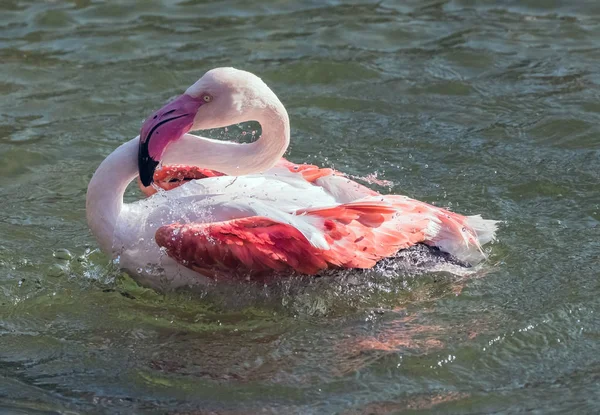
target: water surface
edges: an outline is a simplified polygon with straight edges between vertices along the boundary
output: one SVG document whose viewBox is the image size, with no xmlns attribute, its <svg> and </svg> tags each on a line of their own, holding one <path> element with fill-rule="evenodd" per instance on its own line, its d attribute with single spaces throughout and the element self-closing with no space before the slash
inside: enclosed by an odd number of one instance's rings
<svg viewBox="0 0 600 415">
<path fill-rule="evenodd" d="M 405 412 L 483 413 L 532 412 L 593 413 L 600 411 L 600 288 L 598 280 L 600 261 L 600 3 L 593 1 L 365 1 L 168 1 L 1 1 L 0 10 L 0 413 L 188 413 L 383 414 Z M 213 287 L 202 295 L 156 293 L 139 287 L 109 264 L 86 228 L 84 206 L 86 186 L 97 164 L 121 143 L 136 135 L 145 116 L 184 89 L 210 68 L 230 65 L 257 73 L 275 90 L 290 112 L 293 139 L 287 158 L 334 167 L 356 176 L 375 175 L 394 184 L 380 191 L 404 194 L 458 211 L 506 221 L 485 265 L 467 278 L 444 272 L 415 273 L 399 266 L 269 287 Z M 211 136 L 242 140 L 252 126 L 240 126 Z M 132 187 L 127 198 L 140 196 Z"/>
</svg>

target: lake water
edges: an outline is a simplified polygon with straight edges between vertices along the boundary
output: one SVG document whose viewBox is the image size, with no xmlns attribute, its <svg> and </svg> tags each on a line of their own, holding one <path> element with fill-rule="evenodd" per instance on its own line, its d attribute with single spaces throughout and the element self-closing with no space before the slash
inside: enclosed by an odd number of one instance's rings
<svg viewBox="0 0 600 415">
<path fill-rule="evenodd" d="M 187 1 L 1 0 L 0 9 L 0 413 L 297 414 L 484 413 L 598 413 L 600 409 L 600 53 L 600 2 L 563 0 L 485 1 L 460 0 L 366 1 Z M 291 160 L 335 167 L 351 175 L 389 180 L 393 185 L 378 190 L 404 194 L 458 211 L 506 221 L 499 232 L 499 241 L 487 248 L 491 259 L 467 277 L 388 266 L 369 272 L 351 272 L 308 281 L 287 281 L 272 287 L 211 287 L 201 294 L 177 293 L 162 295 L 137 286 L 101 256 L 85 222 L 85 186 L 99 163 L 118 145 L 136 135 L 144 118 L 213 67 L 233 66 L 257 73 L 272 87 L 289 110 L 292 126 Z M 244 140 L 252 124 L 209 133 L 217 138 Z M 128 199 L 140 197 L 132 186 Z"/>
</svg>

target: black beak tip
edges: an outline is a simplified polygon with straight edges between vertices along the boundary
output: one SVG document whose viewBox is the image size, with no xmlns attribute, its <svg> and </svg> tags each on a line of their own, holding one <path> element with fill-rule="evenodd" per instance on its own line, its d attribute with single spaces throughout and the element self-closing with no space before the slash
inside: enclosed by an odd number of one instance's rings
<svg viewBox="0 0 600 415">
<path fill-rule="evenodd" d="M 155 170 L 159 163 L 159 162 L 152 159 L 148 153 L 148 147 L 145 143 L 140 146 L 138 156 L 138 166 L 139 176 L 141 181 L 144 186 L 150 186 L 152 183 Z"/>
<path fill-rule="evenodd" d="M 143 163 L 140 162 L 139 167 L 139 176 L 141 181 L 144 186 L 150 186 L 153 181 L 154 172 L 159 163 L 151 159 Z"/>
</svg>

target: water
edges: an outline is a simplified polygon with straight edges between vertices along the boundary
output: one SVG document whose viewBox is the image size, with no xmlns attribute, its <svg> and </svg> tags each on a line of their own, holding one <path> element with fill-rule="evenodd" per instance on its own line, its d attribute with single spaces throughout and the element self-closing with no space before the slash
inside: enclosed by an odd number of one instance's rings
<svg viewBox="0 0 600 415">
<path fill-rule="evenodd" d="M 0 413 L 199 413 L 372 414 L 437 412 L 452 413 L 595 413 L 599 411 L 600 215 L 600 4 L 595 1 L 333 1 L 167 1 L 1 1 L 0 10 Z M 203 294 L 180 293 L 161 295 L 139 287 L 108 264 L 86 228 L 84 209 L 85 188 L 97 164 L 118 145 L 136 134 L 144 117 L 192 83 L 208 69 L 228 64 L 257 73 L 276 91 L 290 112 L 293 127 L 289 159 L 336 167 L 352 175 L 389 180 L 394 185 L 381 191 L 401 193 L 462 212 L 506 221 L 484 267 L 466 278 L 440 272 L 415 273 L 393 268 L 283 284 L 273 287 L 214 287 Z M 225 138 L 242 139 L 242 128 L 230 128 Z M 133 187 L 128 198 L 140 196 Z"/>
</svg>

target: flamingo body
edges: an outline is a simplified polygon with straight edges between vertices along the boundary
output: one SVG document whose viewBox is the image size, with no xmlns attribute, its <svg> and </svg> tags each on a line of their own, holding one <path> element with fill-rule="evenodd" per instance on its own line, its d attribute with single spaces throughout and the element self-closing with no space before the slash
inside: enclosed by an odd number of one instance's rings
<svg viewBox="0 0 600 415">
<path fill-rule="evenodd" d="M 469 218 L 403 196 L 383 195 L 345 178 L 343 183 L 357 193 L 355 201 L 322 208 L 304 208 L 287 212 L 301 220 L 309 220 L 316 227 L 312 231 L 322 234 L 327 244 L 325 248 L 314 246 L 295 226 L 262 216 L 252 216 L 218 222 L 178 222 L 160 226 L 155 235 L 156 243 L 165 249 L 170 257 L 189 268 L 217 280 L 269 279 L 274 272 L 297 272 L 303 274 L 314 274 L 329 268 L 370 268 L 380 260 L 418 243 L 443 244 L 440 231 L 445 230 L 447 249 L 472 260 L 482 254 L 476 230 L 469 226 Z M 265 174 L 280 175 L 287 169 L 289 175 L 327 194 L 327 189 L 316 182 L 344 175 L 331 169 L 321 169 L 314 165 L 296 164 L 282 158 L 273 169 Z M 185 184 L 190 179 L 197 180 L 224 176 L 224 174 L 191 166 L 166 166 L 155 172 L 155 183 L 166 191 Z M 154 188 L 142 186 L 142 190 L 149 194 Z M 333 188 L 343 193 L 346 198 L 351 196 L 343 189 Z"/>
</svg>

